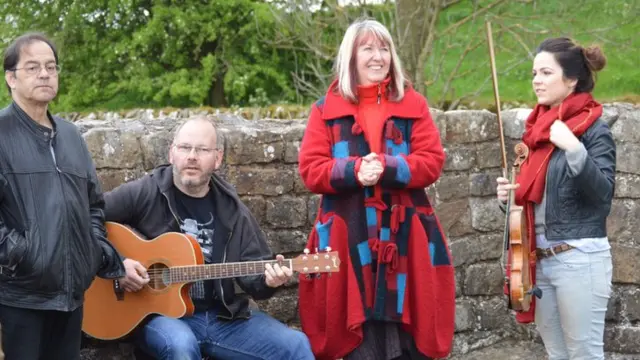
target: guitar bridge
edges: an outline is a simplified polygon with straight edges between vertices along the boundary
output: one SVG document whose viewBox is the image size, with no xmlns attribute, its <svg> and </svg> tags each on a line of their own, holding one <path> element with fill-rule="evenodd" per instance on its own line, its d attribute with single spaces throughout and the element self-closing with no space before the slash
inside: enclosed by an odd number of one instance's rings
<svg viewBox="0 0 640 360">
<path fill-rule="evenodd" d="M 114 291 L 117 301 L 124 301 L 124 297 L 125 293 L 123 288 L 120 286 L 119 279 L 118 281 L 117 279 L 113 281 L 113 285 Z"/>
</svg>

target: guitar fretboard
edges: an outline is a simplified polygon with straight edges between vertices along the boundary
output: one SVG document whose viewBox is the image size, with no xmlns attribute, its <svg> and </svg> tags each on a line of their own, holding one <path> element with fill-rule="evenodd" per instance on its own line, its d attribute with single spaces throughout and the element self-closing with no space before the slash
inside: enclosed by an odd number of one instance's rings
<svg viewBox="0 0 640 360">
<path fill-rule="evenodd" d="M 275 260 L 269 260 L 265 261 L 259 261 L 243 262 L 189 266 L 170 267 L 168 272 L 163 272 L 163 281 L 168 284 L 173 283 L 193 282 L 203 280 L 228 278 L 240 276 L 260 275 L 264 273 L 266 264 L 274 265 L 280 263 Z M 282 264 L 292 269 L 292 260 L 285 260 Z"/>
</svg>

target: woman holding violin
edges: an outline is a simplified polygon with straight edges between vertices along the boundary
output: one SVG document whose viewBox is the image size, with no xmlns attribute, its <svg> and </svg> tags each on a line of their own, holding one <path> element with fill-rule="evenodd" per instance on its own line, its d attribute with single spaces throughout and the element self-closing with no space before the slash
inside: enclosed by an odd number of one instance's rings
<svg viewBox="0 0 640 360">
<path fill-rule="evenodd" d="M 606 230 L 606 219 L 609 214 L 615 185 L 616 147 L 608 125 L 601 120 L 602 106 L 592 96 L 595 74 L 605 66 L 606 60 L 600 48 L 593 46 L 586 49 L 567 38 L 552 38 L 543 41 L 537 49 L 533 64 L 532 83 L 538 102 L 526 121 L 522 142 L 528 147 L 528 157 L 522 165 L 514 185 L 502 177 L 497 179 L 497 198 L 505 205 L 509 191 L 513 191 L 516 204 L 523 207 L 528 223 L 528 232 L 535 240 L 535 284 L 542 292 L 542 297 L 535 299 L 529 311 L 518 314 L 518 322 L 535 321 L 550 360 L 587 360 L 604 359 L 603 338 L 606 310 L 611 291 L 612 261 Z"/>
</svg>

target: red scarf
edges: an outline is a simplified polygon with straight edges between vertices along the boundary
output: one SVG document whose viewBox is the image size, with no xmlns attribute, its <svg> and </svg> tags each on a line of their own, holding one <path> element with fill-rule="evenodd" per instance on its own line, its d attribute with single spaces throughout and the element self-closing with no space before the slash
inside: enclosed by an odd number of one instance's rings
<svg viewBox="0 0 640 360">
<path fill-rule="evenodd" d="M 559 106 L 551 108 L 538 104 L 526 120 L 525 129 L 522 140 L 529 147 L 529 154 L 527 159 L 521 167 L 517 180 L 520 186 L 515 193 L 517 205 L 522 205 L 526 200 L 539 204 L 543 196 L 548 162 L 555 147 L 549 140 L 551 125 L 557 120 L 563 121 L 572 131 L 576 138 L 580 136 L 602 115 L 602 105 L 595 101 L 590 93 L 572 93 Z"/>
<path fill-rule="evenodd" d="M 595 101 L 590 93 L 572 93 L 560 105 L 552 108 L 538 103 L 527 119 L 525 125 L 525 130 L 522 139 L 529 149 L 527 160 L 523 163 L 516 181 L 520 186 L 515 192 L 515 203 L 524 206 L 524 214 L 527 220 L 527 234 L 530 241 L 530 252 L 535 252 L 536 245 L 535 236 L 534 204 L 540 204 L 544 195 L 547 167 L 552 153 L 555 148 L 554 144 L 550 142 L 550 127 L 557 120 L 563 121 L 571 130 L 576 137 L 580 136 L 602 115 L 602 105 Z M 529 323 L 535 320 L 535 296 L 528 311 L 516 313 L 516 321 L 523 323 Z M 533 283 L 535 284 L 536 264 L 532 259 L 529 265 Z"/>
</svg>

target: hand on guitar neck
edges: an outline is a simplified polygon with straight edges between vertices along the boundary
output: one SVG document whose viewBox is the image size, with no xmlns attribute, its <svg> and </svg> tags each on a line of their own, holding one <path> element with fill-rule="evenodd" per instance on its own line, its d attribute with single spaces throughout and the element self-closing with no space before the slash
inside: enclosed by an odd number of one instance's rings
<svg viewBox="0 0 640 360">
<path fill-rule="evenodd" d="M 123 262 L 125 266 L 126 274 L 123 278 L 119 279 L 121 285 L 127 292 L 136 292 L 142 289 L 150 280 L 147 270 L 140 262 L 132 259 L 125 259 Z M 265 273 L 264 271 L 266 285 L 273 288 L 281 286 L 293 277 L 293 271 L 287 267 L 276 264 L 272 265 L 267 263 L 265 266 Z M 281 263 L 285 261 L 284 255 L 276 255 L 276 260 Z"/>
<path fill-rule="evenodd" d="M 267 263 L 265 266 L 265 280 L 268 287 L 275 288 L 281 286 L 287 282 L 293 275 L 293 271 L 285 266 L 281 266 L 277 264 L 272 265 Z M 283 255 L 278 254 L 275 259 L 279 262 L 284 262 L 285 259 Z"/>
</svg>

